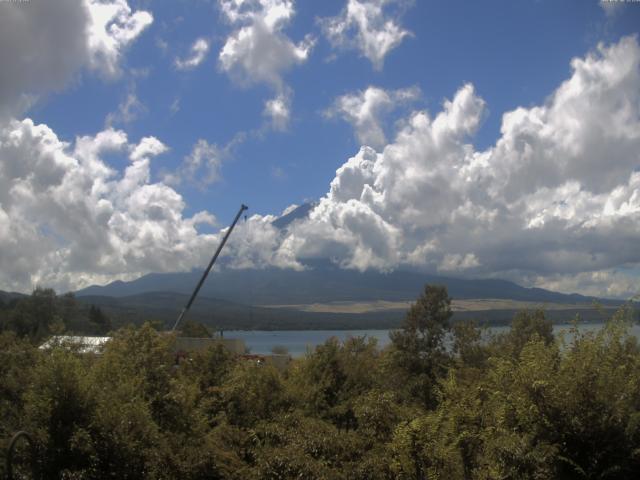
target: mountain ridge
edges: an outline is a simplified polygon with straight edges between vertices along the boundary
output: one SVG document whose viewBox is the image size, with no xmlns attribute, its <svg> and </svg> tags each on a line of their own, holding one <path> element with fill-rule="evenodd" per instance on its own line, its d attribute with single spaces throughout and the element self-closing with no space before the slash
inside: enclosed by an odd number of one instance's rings
<svg viewBox="0 0 640 480">
<path fill-rule="evenodd" d="M 361 272 L 339 268 L 327 259 L 306 259 L 302 261 L 308 268 L 302 271 L 288 270 L 275 268 L 234 270 L 222 259 L 210 274 L 200 295 L 243 304 L 264 305 L 323 303 L 342 301 L 411 301 L 417 298 L 425 284 L 437 284 L 446 286 L 453 299 L 498 299 L 550 303 L 621 303 L 614 300 L 604 299 L 576 294 L 565 294 L 544 289 L 523 287 L 511 281 L 498 279 L 465 279 L 401 270 L 385 273 L 374 271 Z M 151 273 L 129 282 L 115 281 L 103 286 L 94 285 L 75 292 L 78 296 L 97 295 L 120 297 L 162 291 L 184 294 L 191 294 L 201 275 L 203 270 L 192 270 L 191 272 Z M 272 222 L 274 227 L 286 232 L 292 223 L 306 219 L 318 202 L 306 202 L 292 209 Z"/>
<path fill-rule="evenodd" d="M 362 272 L 323 266 L 302 271 L 284 270 L 275 268 L 234 270 L 234 269 L 213 270 L 202 288 L 201 296 L 243 304 L 263 305 L 322 303 L 340 301 L 411 301 L 417 298 L 425 284 L 437 284 L 446 286 L 453 299 L 499 299 L 548 303 L 589 304 L 595 302 L 620 305 L 621 301 L 593 297 L 576 294 L 566 294 L 544 289 L 523 287 L 511 281 L 498 279 L 464 279 L 405 271 L 397 271 L 388 273 L 372 272 Z M 190 295 L 202 272 L 195 270 L 190 272 L 162 273 L 151 273 L 129 282 L 115 281 L 103 286 L 94 285 L 76 292 L 77 296 L 97 295 L 113 297 L 122 297 L 160 291 Z"/>
</svg>

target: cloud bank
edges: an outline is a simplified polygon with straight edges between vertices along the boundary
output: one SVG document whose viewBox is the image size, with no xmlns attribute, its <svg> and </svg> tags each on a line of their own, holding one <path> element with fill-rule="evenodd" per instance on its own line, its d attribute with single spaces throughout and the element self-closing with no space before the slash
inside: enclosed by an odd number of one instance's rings
<svg viewBox="0 0 640 480">
<path fill-rule="evenodd" d="M 196 227 L 199 223 L 215 224 L 215 217 L 203 211 L 189 218 L 183 215 L 185 204 L 181 196 L 167 185 L 150 181 L 150 163 L 154 157 L 167 151 L 167 147 L 155 137 L 142 138 L 138 143 L 130 143 L 123 131 L 107 129 L 91 137 L 78 137 L 72 145 L 61 141 L 51 129 L 28 120 L 14 120 L 0 128 L 0 156 L 3 160 L 0 179 L 0 282 L 3 288 L 21 290 L 39 284 L 65 289 L 118 277 L 134 277 L 146 272 L 187 269 L 204 261 L 210 250 L 211 236 L 198 234 Z M 123 172 L 116 172 L 101 157 L 108 152 L 128 156 L 129 164 Z"/>
<path fill-rule="evenodd" d="M 565 290 L 600 291 L 616 297 L 633 294 L 638 281 L 624 271 L 640 266 L 640 129 L 640 49 L 636 37 L 627 37 L 612 45 L 599 45 L 596 51 L 571 61 L 572 75 L 555 90 L 543 105 L 519 109 L 503 114 L 501 136 L 491 148 L 478 152 L 470 142 L 487 108 L 471 84 L 462 86 L 435 117 L 424 111 L 413 113 L 391 143 L 378 150 L 365 146 L 338 169 L 328 191 L 306 221 L 296 223 L 273 245 L 284 265 L 316 258 L 330 258 L 343 268 L 391 270 L 402 266 L 465 276 L 488 276 L 512 278 L 521 282 Z M 379 137 L 375 124 L 367 133 Z M 362 111 L 367 101 L 355 101 Z M 367 98 L 361 93 L 349 98 Z"/>
<path fill-rule="evenodd" d="M 129 46 L 153 21 L 152 15 L 145 10 L 133 11 L 125 0 L 32 0 L 28 2 L 0 2 L 0 63 L 2 70 L 0 77 L 0 116 L 6 117 L 12 114 L 24 112 L 35 100 L 37 96 L 62 89 L 83 68 L 94 71 L 108 79 L 120 75 L 120 64 L 124 53 Z"/>
<path fill-rule="evenodd" d="M 436 115 L 422 110 L 409 115 L 390 142 L 380 126 L 380 116 L 399 92 L 370 89 L 345 95 L 333 106 L 333 113 L 352 122 L 357 136 L 368 143 L 338 169 L 325 195 L 305 220 L 296 221 L 283 232 L 270 225 L 275 217 L 254 215 L 239 225 L 224 253 L 234 267 L 305 268 L 305 261 L 327 257 L 342 268 L 386 270 L 412 268 L 455 275 L 507 277 L 530 285 L 620 296 L 636 293 L 637 282 L 628 272 L 640 267 L 640 121 L 640 47 L 635 37 L 627 37 L 571 61 L 572 74 L 540 105 L 504 113 L 500 136 L 492 147 L 478 151 L 471 142 L 486 112 L 486 105 L 471 83 L 461 86 Z M 183 197 L 165 181 L 153 182 L 149 172 L 154 156 L 167 154 L 168 146 L 153 136 L 131 142 L 124 132 L 111 128 L 64 143 L 49 126 L 7 116 L 0 120 L 0 283 L 3 289 L 27 290 L 37 284 L 50 285 L 62 290 L 157 271 L 180 271 L 203 265 L 221 234 L 199 234 L 198 224 L 216 222 L 206 211 L 187 217 Z M 0 42 L 0 54 L 7 73 L 0 81 L 0 96 L 16 115 L 15 101 L 61 88 L 85 67 L 107 76 L 119 74 L 122 52 L 150 22 L 151 15 L 136 15 L 124 1 L 99 2 L 62 0 L 55 6 L 68 14 L 45 23 L 49 3 L 32 1 L 33 15 L 26 15 L 12 5 L 0 4 L 0 38 L 13 28 L 10 18 L 29 31 L 48 24 L 52 30 L 23 44 Z M 281 74 L 298 60 L 268 62 L 253 50 L 268 44 L 241 39 L 266 34 L 273 43 L 291 50 L 303 48 L 286 38 L 279 27 L 294 14 L 291 1 L 228 1 L 220 3 L 229 20 L 236 28 L 227 41 L 229 72 L 275 86 L 276 98 L 265 106 L 265 114 L 286 124 L 290 105 Z M 180 174 L 217 179 L 220 156 L 215 146 L 198 141 Z M 123 172 L 112 168 L 104 157 L 116 154 L 129 160 Z M 30 64 L 22 64 L 23 52 L 43 52 Z M 62 59 L 57 42 L 67 46 L 76 56 Z"/>
</svg>

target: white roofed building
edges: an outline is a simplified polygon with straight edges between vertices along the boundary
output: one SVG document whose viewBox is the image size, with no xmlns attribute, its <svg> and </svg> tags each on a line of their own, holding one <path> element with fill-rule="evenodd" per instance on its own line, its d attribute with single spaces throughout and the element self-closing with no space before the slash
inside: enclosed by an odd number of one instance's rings
<svg viewBox="0 0 640 480">
<path fill-rule="evenodd" d="M 59 346 L 65 346 L 76 349 L 81 353 L 101 354 L 104 345 L 112 338 L 107 336 L 102 337 L 98 336 L 77 336 L 57 335 L 51 337 L 39 347 L 42 350 L 47 350 Z"/>
</svg>

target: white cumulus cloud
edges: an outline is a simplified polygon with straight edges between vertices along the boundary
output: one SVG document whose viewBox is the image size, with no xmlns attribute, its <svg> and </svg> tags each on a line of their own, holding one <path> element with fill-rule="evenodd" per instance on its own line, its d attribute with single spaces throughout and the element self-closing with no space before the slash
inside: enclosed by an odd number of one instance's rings
<svg viewBox="0 0 640 480">
<path fill-rule="evenodd" d="M 197 223 L 214 223 L 215 219 L 205 211 L 188 218 L 183 214 L 185 203 L 181 196 L 167 185 L 150 181 L 150 163 L 153 157 L 167 151 L 167 147 L 155 137 L 146 137 L 132 145 L 123 131 L 107 129 L 94 136 L 78 137 L 73 144 L 61 141 L 47 125 L 37 125 L 27 119 L 22 121 L 12 121 L 0 127 L 0 157 L 2 161 L 0 172 L 0 284 L 7 289 L 26 290 L 38 284 L 64 289 L 78 287 L 115 278 L 131 278 L 150 271 L 171 271 L 188 269 L 205 261 L 215 236 L 198 234 Z M 130 162 L 124 172 L 118 172 L 101 158 L 108 152 L 128 156 Z"/>
<path fill-rule="evenodd" d="M 125 124 L 131 123 L 138 118 L 138 116 L 146 111 L 144 104 L 140 101 L 134 90 L 130 90 L 122 102 L 118 106 L 117 110 L 108 114 L 105 120 L 106 126 L 111 126 L 118 123 Z"/>
<path fill-rule="evenodd" d="M 381 148 L 388 142 L 383 127 L 383 117 L 392 110 L 417 99 L 421 95 L 418 87 L 388 91 L 381 88 L 371 86 L 362 91 L 343 95 L 337 98 L 332 106 L 324 113 L 328 117 L 340 117 L 351 124 L 355 130 L 357 140 L 363 145 L 367 145 L 376 148 Z"/>
<path fill-rule="evenodd" d="M 620 298 L 629 299 L 635 296 L 638 300 L 640 278 L 637 273 L 635 275 L 630 271 L 620 271 L 616 269 L 609 269 L 605 270 L 581 272 L 573 274 L 561 274 L 549 275 L 533 279 L 533 283 L 540 287 L 555 291 L 568 292 L 579 292 L 583 294 L 599 297 Z"/>
<path fill-rule="evenodd" d="M 284 83 L 283 74 L 293 67 L 306 62 L 315 43 L 314 39 L 309 34 L 297 44 L 283 33 L 283 29 L 291 20 L 295 13 L 293 0 L 220 0 L 220 8 L 225 18 L 235 29 L 228 37 L 219 54 L 219 67 L 240 85 L 245 86 L 262 82 L 272 87 L 275 92 L 274 98 L 266 101 L 263 113 L 269 120 L 268 125 L 277 130 L 286 130 L 290 119 L 292 89 Z"/>
<path fill-rule="evenodd" d="M 585 286 L 587 279 L 612 278 L 600 273 L 640 267 L 640 162 L 640 49 L 636 37 L 627 37 L 612 45 L 601 45 L 583 58 L 572 59 L 572 74 L 548 98 L 545 104 L 504 113 L 500 138 L 489 149 L 477 151 L 470 142 L 483 117 L 486 105 L 470 83 L 462 87 L 435 117 L 424 111 L 412 113 L 393 141 L 378 152 L 366 146 L 339 168 L 328 192 L 306 221 L 295 224 L 282 245 L 298 259 L 328 257 L 344 267 L 390 269 L 402 266 L 484 276 L 501 276 L 540 285 L 570 285 L 565 276 L 578 275 Z M 616 286 L 608 290 L 613 296 L 629 290 L 620 272 L 615 277 Z"/>
<path fill-rule="evenodd" d="M 123 53 L 147 26 L 152 23 L 153 17 L 149 12 L 141 10 L 133 11 L 125 0 L 32 0 L 28 2 L 0 2 L 0 62 L 2 69 L 0 76 L 0 115 L 6 118 L 29 108 L 38 96 L 53 91 L 61 90 L 83 67 L 94 70 L 109 78 L 119 74 Z"/>
<path fill-rule="evenodd" d="M 473 268 L 479 266 L 479 262 L 474 253 L 468 253 L 464 255 L 458 254 L 452 254 L 446 253 L 438 267 L 439 271 L 450 272 L 456 272 Z"/>
<path fill-rule="evenodd" d="M 400 25 L 397 19 L 393 18 L 385 11 L 386 7 L 398 2 L 394 0 L 348 0 L 346 6 L 338 16 L 324 19 L 320 22 L 327 38 L 333 46 L 344 49 L 356 49 L 371 62 L 376 71 L 382 69 L 386 55 L 393 49 L 400 45 L 404 38 L 411 34 Z"/>
<path fill-rule="evenodd" d="M 208 40 L 204 38 L 198 38 L 193 44 L 190 49 L 189 55 L 184 58 L 175 58 L 175 67 L 182 70 L 189 70 L 195 68 L 203 62 L 210 49 L 210 45 Z"/>
<path fill-rule="evenodd" d="M 91 68 L 101 71 L 104 75 L 112 77 L 120 74 L 120 62 L 123 52 L 153 21 L 153 17 L 149 11 L 133 11 L 126 0 L 85 0 L 89 15 L 88 33 L 89 63 Z"/>
<path fill-rule="evenodd" d="M 264 108 L 263 115 L 268 118 L 271 126 L 275 130 L 282 131 L 286 130 L 290 120 L 291 95 L 290 90 L 286 92 L 282 92 L 278 94 L 273 98 L 267 101 Z"/>
<path fill-rule="evenodd" d="M 328 258 L 344 268 L 389 270 L 402 267 L 464 275 L 503 277 L 558 290 L 624 296 L 637 292 L 637 276 L 631 274 L 640 266 L 640 100 L 640 47 L 636 37 L 627 37 L 571 61 L 571 74 L 541 104 L 504 113 L 499 137 L 493 146 L 480 150 L 471 143 L 487 108 L 472 84 L 462 85 L 437 113 L 413 111 L 389 142 L 380 119 L 404 94 L 372 88 L 337 99 L 331 112 L 353 123 L 357 136 L 376 147 L 365 146 L 338 168 L 324 196 L 306 218 L 294 222 L 284 231 L 272 226 L 273 216 L 254 215 L 239 224 L 224 253 L 235 268 L 274 266 L 301 269 L 309 259 Z M 0 124 L 0 284 L 4 290 L 27 290 L 38 283 L 64 289 L 157 271 L 180 271 L 204 264 L 221 234 L 199 234 L 197 224 L 216 222 L 208 212 L 185 216 L 185 200 L 170 184 L 181 180 L 216 182 L 226 150 L 200 139 L 172 178 L 154 183 L 150 171 L 152 159 L 169 151 L 161 140 L 148 136 L 132 143 L 124 132 L 113 128 L 66 143 L 50 127 L 29 120 L 1 119 Z M 144 27 L 145 19 L 124 8 L 121 1 L 109 2 L 117 13 L 104 27 L 119 43 L 103 42 L 101 49 L 119 54 L 92 56 L 89 42 L 91 15 L 83 8 L 74 20 L 53 17 L 51 30 L 21 46 L 0 44 L 0 56 L 9 68 L 0 79 L 0 97 L 7 105 L 23 94 L 39 94 L 61 87 L 82 67 L 96 68 L 106 74 L 116 74 L 122 50 Z M 293 16 L 293 3 L 279 0 L 228 0 L 220 3 L 229 21 L 238 28 L 229 39 L 257 23 L 281 41 L 289 42 L 280 29 Z M 25 16 L 14 5 L 0 7 L 0 39 L 23 35 L 5 18 L 12 18 L 29 31 L 45 24 L 48 2 L 29 2 L 37 15 Z M 276 124 L 286 125 L 290 109 L 280 67 L 269 69 L 252 79 L 274 85 L 275 96 L 264 112 Z M 47 44 L 58 40 L 78 54 L 79 61 L 66 59 Z M 126 157 L 126 169 L 118 171 L 105 160 L 107 154 Z M 72 17 L 72 6 L 94 4 L 61 0 L 56 5 Z M 34 52 L 34 64 L 21 64 L 21 54 Z M 254 70 L 235 66 L 243 76 Z M 90 63 L 101 57 L 102 68 Z"/>
<path fill-rule="evenodd" d="M 203 139 L 199 139 L 194 145 L 190 154 L 186 156 L 177 171 L 167 174 L 163 180 L 170 185 L 177 185 L 186 181 L 201 187 L 205 187 L 220 180 L 220 171 L 222 163 L 229 155 L 229 151 L 221 148 L 214 144 L 211 144 Z"/>
<path fill-rule="evenodd" d="M 313 40 L 309 37 L 296 44 L 282 32 L 283 27 L 291 20 L 294 14 L 293 0 L 220 0 L 221 10 L 231 24 L 238 27 L 227 39 L 219 54 L 220 68 L 243 84 L 258 83 L 268 83 L 279 89 L 282 87 L 282 74 L 293 66 L 306 61 L 313 46 Z"/>
</svg>

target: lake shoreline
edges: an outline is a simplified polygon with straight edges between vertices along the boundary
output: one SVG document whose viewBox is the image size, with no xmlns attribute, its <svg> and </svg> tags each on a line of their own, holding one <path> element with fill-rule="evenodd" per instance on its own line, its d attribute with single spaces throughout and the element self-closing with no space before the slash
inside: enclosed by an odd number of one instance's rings
<svg viewBox="0 0 640 480">
<path fill-rule="evenodd" d="M 274 347 L 284 347 L 293 358 L 300 357 L 330 338 L 335 337 L 342 341 L 350 337 L 365 337 L 377 339 L 378 347 L 383 348 L 390 343 L 389 332 L 396 329 L 332 329 L 320 330 L 232 330 L 224 331 L 224 338 L 238 338 L 243 340 L 250 353 L 257 354 L 270 354 Z M 580 332 L 596 331 L 603 327 L 606 322 L 594 322 L 590 323 L 557 323 L 553 325 L 555 335 L 566 332 L 576 326 Z M 510 325 L 500 325 L 498 326 L 486 326 L 484 330 L 490 334 L 499 334 L 509 330 Z M 635 323 L 630 326 L 630 333 L 640 339 L 640 324 Z"/>
</svg>

